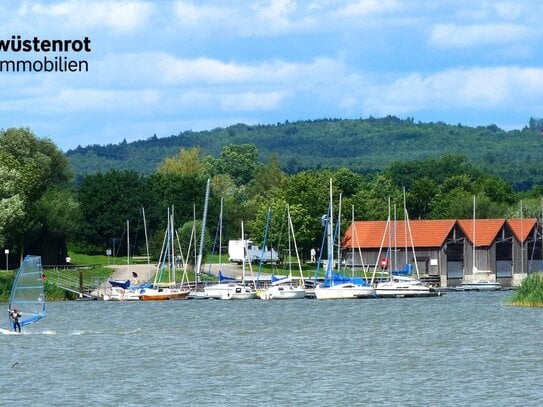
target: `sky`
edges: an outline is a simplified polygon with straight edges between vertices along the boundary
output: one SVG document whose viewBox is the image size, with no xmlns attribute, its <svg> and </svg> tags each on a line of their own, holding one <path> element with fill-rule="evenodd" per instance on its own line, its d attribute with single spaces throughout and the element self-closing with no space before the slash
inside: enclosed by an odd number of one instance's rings
<svg viewBox="0 0 543 407">
<path fill-rule="evenodd" d="M 39 138 L 49 138 L 63 151 L 93 144 L 103 145 L 176 135 L 185 130 L 209 130 L 238 123 L 263 124 L 330 118 L 352 119 L 392 115 L 424 122 L 441 122 L 474 126 L 494 124 L 506 130 L 525 127 L 530 117 L 543 117 L 543 3 L 539 0 L 500 1 L 444 0 L 290 0 L 94 1 L 86 0 L 1 2 L 0 7 L 0 41 L 20 35 L 21 39 L 58 40 L 90 40 L 90 52 L 0 51 L 0 61 L 63 59 L 88 62 L 88 72 L 0 72 L 0 128 L 29 127 Z"/>
</svg>

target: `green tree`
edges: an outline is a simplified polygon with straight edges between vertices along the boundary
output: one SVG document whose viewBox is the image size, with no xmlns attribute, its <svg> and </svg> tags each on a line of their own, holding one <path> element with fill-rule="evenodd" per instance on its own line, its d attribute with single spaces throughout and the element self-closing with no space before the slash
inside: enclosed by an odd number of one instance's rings
<svg viewBox="0 0 543 407">
<path fill-rule="evenodd" d="M 47 243 L 46 226 L 48 219 L 43 218 L 47 211 L 41 206 L 46 204 L 47 198 L 41 199 L 50 189 L 59 187 L 66 188 L 72 178 L 72 174 L 68 162 L 62 153 L 51 140 L 38 138 L 27 128 L 11 128 L 0 132 L 0 178 L 3 184 L 0 188 L 0 206 L 2 210 L 0 232 L 0 239 L 15 252 L 19 252 L 21 259 L 25 252 L 35 252 L 42 255 L 44 262 L 50 261 L 51 254 L 42 243 Z M 69 200 L 60 202 L 60 211 L 65 210 L 70 213 L 70 205 L 74 202 Z M 67 236 L 58 234 L 58 245 L 65 253 L 65 241 Z M 52 254 L 55 261 L 59 252 Z"/>
<path fill-rule="evenodd" d="M 181 148 L 178 155 L 173 157 L 166 157 L 163 162 L 159 165 L 158 170 L 159 173 L 169 173 L 187 177 L 203 177 L 205 167 L 200 157 L 200 147 L 193 147 L 188 149 Z"/>
<path fill-rule="evenodd" d="M 81 225 L 80 240 L 86 247 L 81 248 L 90 251 L 101 251 L 105 248 L 111 247 L 113 238 L 117 242 L 123 242 L 122 238 L 125 233 L 127 220 L 131 222 L 130 230 L 132 236 L 136 229 L 135 225 L 142 225 L 142 207 L 146 209 L 146 216 L 151 203 L 150 195 L 145 180 L 134 171 L 118 171 L 114 170 L 104 174 L 100 173 L 84 177 L 78 193 L 81 210 Z"/>
<path fill-rule="evenodd" d="M 258 162 L 258 151 L 255 145 L 251 144 L 242 144 L 238 145 L 230 144 L 222 148 L 219 160 L 216 161 L 216 172 L 230 175 L 237 185 L 246 185 L 250 180 L 254 178 L 257 169 L 260 165 Z"/>
</svg>

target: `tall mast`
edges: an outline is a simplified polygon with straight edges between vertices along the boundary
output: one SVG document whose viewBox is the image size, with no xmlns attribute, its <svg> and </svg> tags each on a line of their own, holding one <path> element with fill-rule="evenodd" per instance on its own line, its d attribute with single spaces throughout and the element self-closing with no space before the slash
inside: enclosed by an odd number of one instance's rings
<svg viewBox="0 0 543 407">
<path fill-rule="evenodd" d="M 521 234 L 520 238 L 521 240 L 521 273 L 525 272 L 524 271 L 524 244 L 523 225 L 523 203 L 521 199 L 520 204 L 520 214 L 521 220 L 520 224 Z"/>
<path fill-rule="evenodd" d="M 472 258 L 473 266 L 472 264 L 473 270 L 472 269 L 473 277 L 475 279 L 476 267 L 475 263 L 476 259 L 476 210 L 476 198 L 474 194 L 473 199 L 473 218 L 472 225 L 473 245 L 473 249 Z"/>
<path fill-rule="evenodd" d="M 127 278 L 129 281 L 130 277 L 130 248 L 129 229 L 129 220 L 127 220 Z"/>
<path fill-rule="evenodd" d="M 145 238 L 146 244 L 147 258 L 148 272 L 148 276 L 147 281 L 150 281 L 150 268 L 151 270 L 150 264 L 150 260 L 149 247 L 147 231 L 146 220 L 144 207 L 142 206 L 143 221 L 144 225 Z"/>
<path fill-rule="evenodd" d="M 205 199 L 204 204 L 204 209 L 202 223 L 201 235 L 200 240 L 199 253 L 197 258 L 197 262 L 195 271 L 197 276 L 201 275 L 200 274 L 200 266 L 201 268 L 203 250 L 205 233 L 205 227 L 207 215 L 209 197 L 210 187 L 210 179 L 207 180 Z"/>
<path fill-rule="evenodd" d="M 327 235 L 328 239 L 328 263 L 327 268 L 329 272 L 329 277 L 333 282 L 332 276 L 334 256 L 333 253 L 333 241 L 332 228 L 333 220 L 332 187 L 332 180 L 330 177 L 329 200 L 329 214 Z"/>
<path fill-rule="evenodd" d="M 341 251 L 340 253 L 341 246 L 340 241 L 341 243 L 341 223 L 340 225 L 341 219 L 342 199 L 342 194 L 340 191 L 339 198 L 338 210 L 337 231 L 337 257 L 338 267 L 337 265 L 338 271 L 341 267 L 340 268 Z"/>
<path fill-rule="evenodd" d="M 404 231 L 405 251 L 405 263 L 407 266 L 408 262 L 408 241 L 407 237 L 408 219 L 406 205 L 406 196 L 405 187 L 402 187 L 403 193 L 403 200 L 404 220 Z"/>
<path fill-rule="evenodd" d="M 220 271 L 222 264 L 222 233 L 223 213 L 223 197 L 221 197 L 220 204 L 219 225 L 219 271 Z"/>
<path fill-rule="evenodd" d="M 354 277 L 354 239 L 355 233 L 354 214 L 354 205 L 352 205 L 351 228 L 352 228 L 351 239 L 351 277 Z"/>
<path fill-rule="evenodd" d="M 244 237 L 244 224 L 242 219 L 241 224 L 241 236 L 243 247 L 243 251 L 242 270 L 242 284 L 245 285 L 245 265 L 247 258 L 247 242 Z"/>
<path fill-rule="evenodd" d="M 169 270 L 170 268 L 169 282 L 171 285 L 172 281 L 175 285 L 176 281 L 175 259 L 174 250 L 175 245 L 174 232 L 174 207 L 172 204 L 172 211 L 170 217 L 170 258 L 169 265 L 170 263 Z"/>
</svg>

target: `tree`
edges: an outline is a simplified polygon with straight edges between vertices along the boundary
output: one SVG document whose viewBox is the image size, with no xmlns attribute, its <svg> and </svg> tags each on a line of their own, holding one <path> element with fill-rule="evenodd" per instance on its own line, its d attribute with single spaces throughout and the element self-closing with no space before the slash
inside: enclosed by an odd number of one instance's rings
<svg viewBox="0 0 543 407">
<path fill-rule="evenodd" d="M 0 131 L 0 178 L 3 182 L 0 188 L 0 206 L 2 210 L 0 232 L 0 239 L 15 252 L 19 252 L 21 258 L 25 253 L 30 251 L 40 253 L 46 263 L 52 256 L 56 261 L 58 252 L 52 254 L 44 248 L 43 243 L 48 243 L 46 233 L 46 226 L 49 220 L 47 216 L 51 215 L 43 206 L 47 203 L 47 198 L 42 199 L 49 190 L 59 187 L 67 188 L 72 177 L 68 162 L 62 153 L 51 140 L 38 138 L 27 128 L 12 128 Z M 58 202 L 60 211 L 65 210 L 69 213 L 69 208 L 73 201 L 65 200 Z M 57 237 L 61 250 L 65 251 L 66 235 L 59 233 Z"/>
<path fill-rule="evenodd" d="M 250 180 L 254 178 L 256 171 L 260 164 L 258 162 L 258 151 L 255 145 L 251 144 L 242 144 L 238 145 L 230 144 L 222 148 L 219 160 L 215 161 L 217 166 L 216 171 L 223 174 L 229 174 L 237 185 L 246 185 Z"/>
<path fill-rule="evenodd" d="M 250 194 L 253 196 L 260 196 L 265 198 L 269 198 L 275 194 L 275 188 L 280 188 L 286 177 L 285 173 L 281 170 L 278 159 L 277 154 L 273 154 L 269 157 L 267 165 L 257 167 L 254 175 L 254 179 L 250 186 Z"/>
<path fill-rule="evenodd" d="M 78 193 L 78 199 L 80 203 L 82 217 L 81 224 L 80 241 L 87 246 L 81 248 L 87 251 L 101 251 L 112 246 L 112 238 L 119 242 L 125 231 L 126 220 L 131 221 L 133 225 L 142 224 L 142 207 L 147 208 L 151 206 L 151 196 L 148 190 L 145 180 L 134 171 L 118 171 L 114 170 L 104 174 L 100 173 L 93 175 L 89 175 L 84 178 Z M 134 231 L 135 227 L 130 227 Z"/>
<path fill-rule="evenodd" d="M 543 132 L 543 118 L 538 118 L 530 117 L 529 122 L 529 126 L 530 130 L 535 131 L 539 133 Z"/>
<path fill-rule="evenodd" d="M 193 147 L 188 149 L 181 148 L 177 156 L 165 158 L 163 162 L 159 165 L 158 170 L 159 173 L 168 173 L 188 177 L 198 177 L 203 176 L 205 167 L 200 157 L 200 147 Z"/>
</svg>

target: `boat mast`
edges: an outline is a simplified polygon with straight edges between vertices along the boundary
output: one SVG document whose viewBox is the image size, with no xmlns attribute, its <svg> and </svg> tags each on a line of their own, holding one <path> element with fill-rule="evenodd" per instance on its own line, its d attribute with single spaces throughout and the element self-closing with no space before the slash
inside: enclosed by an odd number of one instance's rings
<svg viewBox="0 0 543 407">
<path fill-rule="evenodd" d="M 338 210 L 337 231 L 337 263 L 338 261 L 337 269 L 340 270 L 341 268 L 340 262 L 341 256 L 341 251 L 340 253 L 341 246 L 340 241 L 341 243 L 341 223 L 340 225 L 341 220 L 342 198 L 342 194 L 340 191 L 339 198 Z"/>
<path fill-rule="evenodd" d="M 413 259 L 416 272 L 417 276 L 417 278 L 420 278 L 418 263 L 416 255 L 415 246 L 412 233 L 409 217 L 406 206 L 405 191 L 405 187 L 404 189 L 404 214 L 405 222 L 408 232 L 413 255 Z M 406 248 L 406 264 L 408 264 L 407 255 L 407 245 Z M 406 235 L 406 239 L 407 241 L 407 237 Z"/>
<path fill-rule="evenodd" d="M 476 259 L 476 219 L 475 221 L 476 215 L 476 198 L 474 194 L 473 199 L 473 213 L 472 230 L 473 240 L 472 267 L 473 278 L 475 281 L 476 265 L 475 266 Z"/>
<path fill-rule="evenodd" d="M 142 206 L 143 221 L 144 225 L 144 229 L 146 245 L 147 256 L 148 272 L 148 276 L 147 281 L 150 281 L 150 259 L 149 248 L 147 231 L 146 220 L 144 207 Z"/>
<path fill-rule="evenodd" d="M 393 265 L 390 270 L 392 271 L 398 269 L 397 264 L 398 264 L 397 253 L 398 252 L 397 245 L 397 211 L 396 202 L 393 206 L 394 220 L 394 244 L 393 249 L 394 257 L 393 255 L 394 260 Z"/>
<path fill-rule="evenodd" d="M 171 286 L 172 282 L 175 286 L 176 278 L 175 262 L 174 249 L 175 245 L 174 232 L 174 208 L 172 204 L 172 210 L 170 218 L 170 262 L 169 260 L 170 265 L 169 282 Z"/>
<path fill-rule="evenodd" d="M 201 275 L 200 274 L 200 266 L 201 268 L 203 250 L 205 233 L 205 227 L 207 215 L 209 197 L 210 187 L 210 179 L 208 178 L 206 187 L 206 191 L 204 205 L 204 209 L 202 223 L 201 235 L 200 240 L 199 253 L 197 259 L 196 267 L 195 271 L 197 276 Z M 197 278 L 198 283 L 199 278 Z"/>
<path fill-rule="evenodd" d="M 265 251 L 267 248 L 267 239 L 271 217 L 271 206 L 269 206 L 268 209 L 266 217 L 266 223 L 264 236 L 260 258 L 257 276 L 257 281 L 259 281 L 261 275 L 262 267 L 264 260 Z M 272 257 L 271 253 L 271 249 L 270 251 L 270 261 Z"/>
<path fill-rule="evenodd" d="M 223 213 L 223 197 L 221 197 L 220 203 L 219 224 L 219 272 L 221 271 L 222 263 L 222 233 Z M 220 284 L 220 279 L 219 282 Z"/>
<path fill-rule="evenodd" d="M 245 285 L 245 264 L 247 260 L 247 243 L 245 239 L 244 238 L 244 224 L 242 219 L 241 224 L 241 236 L 243 247 L 243 251 L 242 270 L 242 285 Z"/>
<path fill-rule="evenodd" d="M 521 241 L 521 273 L 525 272 L 524 271 L 524 244 L 523 225 L 523 202 L 521 199 L 520 204 L 520 215 L 521 219 L 520 223 L 521 235 L 520 237 Z"/>
<path fill-rule="evenodd" d="M 130 280 L 130 248 L 129 229 L 129 220 L 127 220 L 127 280 Z"/>
<path fill-rule="evenodd" d="M 287 230 L 288 250 L 288 257 L 289 273 L 288 275 L 291 280 L 292 276 L 292 272 L 291 249 L 291 230 L 290 213 L 289 206 L 287 203 L 287 219 L 288 225 Z"/>
<path fill-rule="evenodd" d="M 332 273 L 333 267 L 333 244 L 332 229 L 333 219 L 332 186 L 332 180 L 330 177 L 329 198 L 329 214 L 327 234 L 328 248 L 328 266 L 327 264 L 328 277 L 331 281 L 331 286 L 333 283 Z"/>
<path fill-rule="evenodd" d="M 302 287 L 304 285 L 304 281 L 303 272 L 301 267 L 301 263 L 298 250 L 297 245 L 295 238 L 295 235 L 289 208 L 287 205 L 288 220 L 289 226 L 291 230 L 292 238 L 296 255 L 299 270 L 301 279 L 301 283 Z M 289 241 L 289 248 L 290 246 L 290 239 Z M 289 256 L 290 258 L 290 253 Z"/>
<path fill-rule="evenodd" d="M 356 231 L 355 233 L 354 214 L 354 205 L 352 205 L 352 213 L 351 220 L 352 218 L 351 225 L 352 230 L 351 237 L 351 277 L 354 278 L 354 238 Z"/>
<path fill-rule="evenodd" d="M 392 225 L 391 225 L 388 232 L 388 243 L 387 258 L 388 262 L 387 267 L 388 265 L 389 280 L 392 280 L 392 269 L 393 271 L 392 262 L 391 250 L 392 244 L 392 230 L 394 226 Z M 391 199 L 389 195 L 388 200 L 388 217 L 390 224 L 391 222 Z"/>
<path fill-rule="evenodd" d="M 404 220 L 404 233 L 405 253 L 405 263 L 407 266 L 408 262 L 408 241 L 407 237 L 408 219 L 406 205 L 406 196 L 405 187 L 402 187 L 403 197 Z"/>
</svg>

